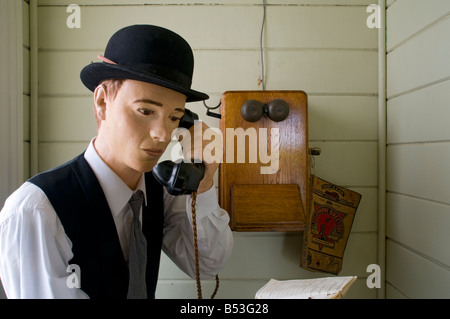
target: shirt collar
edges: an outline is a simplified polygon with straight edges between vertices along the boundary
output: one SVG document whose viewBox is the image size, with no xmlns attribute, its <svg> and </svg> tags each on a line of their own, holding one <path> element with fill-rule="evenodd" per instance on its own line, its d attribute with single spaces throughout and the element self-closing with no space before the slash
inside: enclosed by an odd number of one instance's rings
<svg viewBox="0 0 450 319">
<path fill-rule="evenodd" d="M 93 138 L 85 152 L 84 156 L 97 178 L 102 188 L 110 208 L 113 215 L 118 215 L 128 202 L 134 192 L 139 189 L 143 191 L 144 195 L 144 202 L 147 206 L 146 190 L 144 174 L 142 174 L 135 191 L 131 190 L 121 178 L 103 161 L 95 149 L 94 144 L 95 138 Z"/>
</svg>

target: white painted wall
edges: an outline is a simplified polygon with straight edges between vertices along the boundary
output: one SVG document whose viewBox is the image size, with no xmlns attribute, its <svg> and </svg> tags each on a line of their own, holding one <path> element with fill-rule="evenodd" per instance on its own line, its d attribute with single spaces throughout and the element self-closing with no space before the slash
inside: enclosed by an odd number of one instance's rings
<svg viewBox="0 0 450 319">
<path fill-rule="evenodd" d="M 266 26 L 264 38 L 265 52 L 266 90 L 284 89 L 303 90 L 309 94 L 310 146 L 322 148 L 322 155 L 315 160 L 315 171 L 318 176 L 361 193 L 363 197 L 346 250 L 342 275 L 357 275 L 360 279 L 349 292 L 349 298 L 376 298 L 376 289 L 370 290 L 365 285 L 367 265 L 377 262 L 377 30 L 366 28 L 367 8 L 372 0 L 270 0 L 267 7 Z M 118 29 L 129 24 L 146 23 L 164 26 L 182 35 L 193 47 L 196 61 L 193 87 L 206 92 L 212 97 L 207 103 L 216 106 L 223 92 L 230 90 L 259 90 L 258 79 L 261 75 L 259 41 L 263 10 L 262 1 L 254 0 L 237 1 L 193 1 L 131 0 L 88 0 L 75 2 L 81 6 L 81 29 L 69 29 L 66 25 L 67 14 L 66 7 L 74 0 L 40 0 L 38 9 L 39 27 L 39 171 L 45 170 L 64 162 L 83 151 L 96 132 L 92 111 L 91 93 L 80 83 L 79 74 L 82 67 L 96 59 L 97 54 L 101 54 L 110 36 Z M 235 233 L 235 247 L 228 265 L 221 274 L 221 287 L 216 298 L 253 298 L 257 290 L 271 278 L 284 279 L 309 278 L 328 275 L 306 271 L 299 267 L 303 233 L 282 233 Z M 196 298 L 195 283 L 164 257 L 162 261 L 157 298 Z M 187 105 L 198 113 L 210 126 L 218 126 L 218 120 L 206 117 L 202 103 Z M 213 291 L 214 281 L 204 281 L 204 296 Z"/>
<path fill-rule="evenodd" d="M 0 36 L 2 43 L 0 50 L 0 143 L 1 150 L 0 155 L 0 204 L 29 176 L 28 156 L 29 144 L 29 64 L 29 30 L 28 26 L 29 16 L 29 7 L 26 1 L 6 0 L 0 2 Z M 0 280 L 0 299 L 6 298 Z"/>
<path fill-rule="evenodd" d="M 450 4 L 449 0 L 388 0 L 387 21 L 387 214 L 386 298 L 449 298 L 450 262 L 448 250 L 450 217 L 449 185 L 450 97 L 450 44 L 448 40 Z M 193 46 L 196 59 L 194 87 L 211 94 L 210 105 L 216 105 L 224 91 L 262 89 L 257 85 L 260 72 L 259 34 L 262 16 L 261 0 L 197 0 L 194 4 L 187 0 L 80 0 L 82 19 L 81 29 L 68 29 L 66 8 L 73 0 L 38 0 L 39 70 L 38 158 L 30 163 L 30 73 L 29 1 L 21 2 L 23 23 L 23 86 L 18 92 L 17 107 L 23 107 L 23 151 L 23 178 L 30 177 L 30 165 L 43 171 L 66 161 L 83 151 L 96 132 L 91 107 L 91 93 L 79 82 L 79 70 L 102 52 L 110 35 L 120 27 L 135 23 L 154 23 L 170 28 L 184 36 Z M 377 262 L 378 181 L 377 176 L 377 31 L 368 29 L 365 24 L 368 14 L 365 9 L 373 0 L 268 0 L 266 27 L 264 35 L 267 89 L 304 89 L 309 95 L 310 146 L 322 147 L 322 155 L 315 160 L 315 171 L 318 176 L 362 193 L 363 198 L 357 214 L 345 255 L 342 275 L 358 275 L 360 279 L 349 292 L 349 298 L 376 298 L 376 290 L 366 288 L 366 265 Z M 221 274 L 221 287 L 217 298 L 252 298 L 257 290 L 270 278 L 284 279 L 309 278 L 327 275 L 307 271 L 299 267 L 302 233 L 235 233 L 235 248 L 229 264 Z M 158 298 L 196 298 L 195 283 L 178 270 L 167 258 L 163 258 L 157 294 Z M 218 120 L 207 118 L 200 102 L 189 105 L 212 126 L 218 126 Z M 204 295 L 213 289 L 213 281 L 204 281 Z M 2 168 L 11 169 L 2 160 Z"/>
<path fill-rule="evenodd" d="M 315 172 L 318 176 L 361 193 L 363 198 L 358 211 L 344 257 L 344 265 L 341 275 L 356 275 L 360 278 L 347 295 L 351 298 L 376 298 L 377 292 L 366 287 L 366 266 L 377 262 L 377 135 L 377 30 L 366 28 L 366 8 L 373 0 L 268 0 L 264 42 L 265 50 L 266 90 L 288 89 L 305 90 L 309 97 L 310 146 L 322 148 L 322 155 L 315 160 Z M 258 80 L 261 75 L 259 40 L 262 17 L 262 1 L 254 0 L 197 0 L 194 4 L 187 0 L 80 0 L 75 2 L 81 6 L 81 29 L 68 29 L 66 23 L 67 15 L 66 8 L 74 0 L 38 0 L 38 78 L 39 82 L 38 113 L 38 157 L 29 164 L 42 171 L 63 163 L 83 151 L 96 132 L 92 111 L 91 93 L 79 81 L 79 70 L 102 53 L 108 39 L 119 28 L 129 24 L 142 23 L 158 24 L 176 31 L 192 44 L 196 60 L 193 87 L 206 92 L 211 96 L 210 105 L 217 104 L 222 93 L 228 90 L 259 90 Z M 230 262 L 221 274 L 221 287 L 216 298 L 253 298 L 257 290 L 271 278 L 282 279 L 312 278 L 329 275 L 306 271 L 299 267 L 302 233 L 279 233 L 235 233 L 235 247 Z M 196 298 L 195 282 L 186 276 L 164 257 L 162 261 L 157 298 Z M 24 121 L 25 163 L 29 157 L 29 58 L 30 52 L 28 36 L 24 36 Z M 218 120 L 206 117 L 202 103 L 189 104 L 210 126 L 218 126 Z M 28 3 L 24 0 L 24 29 L 28 28 Z M 204 281 L 204 296 L 213 289 L 213 281 Z M 30 174 L 29 166 L 25 165 L 25 178 Z"/>
<path fill-rule="evenodd" d="M 0 37 L 3 43 L 0 47 L 0 141 L 1 148 L 0 157 L 1 168 L 0 166 L 0 202 L 3 202 L 11 192 L 15 190 L 23 181 L 24 127 L 23 123 L 24 113 L 24 98 L 26 75 L 22 71 L 23 63 L 27 56 L 24 48 L 26 39 L 23 33 L 22 15 L 23 15 L 22 1 L 5 0 L 0 3 Z"/>
<path fill-rule="evenodd" d="M 387 153 L 387 256 L 386 298 L 450 298 L 450 256 L 449 251 L 450 233 L 448 229 L 450 225 L 450 131 L 450 43 L 450 1 L 446 0 L 425 1 L 421 0 L 397 0 L 392 2 L 387 11 L 387 121 L 387 136 L 388 140 Z"/>
</svg>

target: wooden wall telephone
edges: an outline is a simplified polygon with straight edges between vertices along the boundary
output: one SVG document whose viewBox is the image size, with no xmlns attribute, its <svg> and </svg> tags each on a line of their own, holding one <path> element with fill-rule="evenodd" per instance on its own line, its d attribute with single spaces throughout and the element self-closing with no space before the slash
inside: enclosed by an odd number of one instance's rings
<svg viewBox="0 0 450 319">
<path fill-rule="evenodd" d="M 220 109 L 221 116 L 220 128 L 226 140 L 224 151 L 224 160 L 219 169 L 219 203 L 230 215 L 230 228 L 236 231 L 297 231 L 305 229 L 305 212 L 307 212 L 309 200 L 309 160 L 307 106 L 307 94 L 302 91 L 232 91 L 223 93 Z M 267 156 L 271 151 L 278 154 L 270 154 L 274 163 L 267 163 Z M 257 143 L 251 144 L 252 134 L 256 134 Z M 252 152 L 257 154 L 256 158 Z"/>
</svg>

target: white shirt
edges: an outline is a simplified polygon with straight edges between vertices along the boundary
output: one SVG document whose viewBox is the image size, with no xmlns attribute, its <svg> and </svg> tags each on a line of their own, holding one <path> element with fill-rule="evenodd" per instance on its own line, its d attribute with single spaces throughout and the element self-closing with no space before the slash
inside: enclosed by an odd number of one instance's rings
<svg viewBox="0 0 450 319">
<path fill-rule="evenodd" d="M 43 191 L 32 183 L 26 182 L 7 199 L 0 215 L 0 276 L 7 298 L 89 298 L 81 289 L 71 288 L 67 283 L 68 277 L 73 273 L 67 270 L 73 256 L 71 240 L 65 233 L 62 225 L 54 209 Z M 228 225 L 229 219 L 228 213 L 219 207 L 215 189 L 213 188 L 197 196 L 197 228 L 201 278 L 212 277 L 224 267 L 230 256 L 233 243 L 233 237 Z M 164 191 L 164 227 L 163 250 L 176 265 L 191 277 L 195 278 L 195 269 L 192 233 L 191 196 L 173 196 Z M 84 155 L 100 183 L 112 213 L 125 259 L 128 260 L 128 238 L 132 213 L 128 202 L 133 192 L 102 160 L 97 153 L 92 140 Z M 146 195 L 144 178 L 142 176 L 137 189 L 141 189 Z M 83 280 L 82 269 L 80 279 Z"/>
</svg>

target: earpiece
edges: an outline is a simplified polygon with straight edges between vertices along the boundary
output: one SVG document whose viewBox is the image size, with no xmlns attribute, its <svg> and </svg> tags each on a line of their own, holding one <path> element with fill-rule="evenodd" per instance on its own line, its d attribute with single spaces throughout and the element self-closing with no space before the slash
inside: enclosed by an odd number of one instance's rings
<svg viewBox="0 0 450 319">
<path fill-rule="evenodd" d="M 289 114 L 289 105 L 283 100 L 279 99 L 275 99 L 268 104 L 264 104 L 256 100 L 246 100 L 241 107 L 241 114 L 244 119 L 249 122 L 255 122 L 259 120 L 264 116 L 269 117 L 272 121 L 279 122 L 285 120 Z"/>
</svg>

